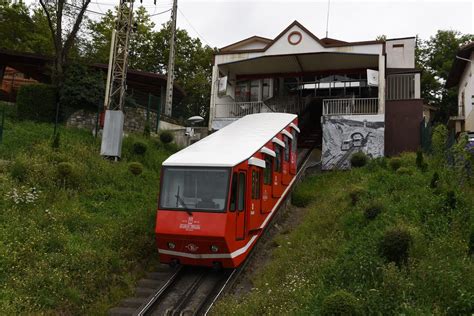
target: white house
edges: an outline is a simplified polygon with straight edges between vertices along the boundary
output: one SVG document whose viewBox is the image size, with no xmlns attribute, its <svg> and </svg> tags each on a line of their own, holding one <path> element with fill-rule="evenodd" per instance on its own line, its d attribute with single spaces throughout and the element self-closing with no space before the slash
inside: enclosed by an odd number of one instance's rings
<svg viewBox="0 0 474 316">
<path fill-rule="evenodd" d="M 474 42 L 469 43 L 469 44 L 462 46 L 458 52 L 447 80 L 446 86 L 449 88 L 458 86 L 458 112 L 456 116 L 450 117 L 450 123 L 455 129 L 456 133 L 465 132 L 474 132 L 474 76 L 473 78 L 474 68 L 473 64 L 474 60 Z"/>
<path fill-rule="evenodd" d="M 415 37 L 357 42 L 347 42 L 330 38 L 318 38 L 298 22 L 295 21 L 273 39 L 254 36 L 221 48 L 215 55 L 212 77 L 209 129 L 216 130 L 247 114 L 268 111 L 299 113 L 301 125 L 308 135 L 313 135 L 313 141 L 323 149 L 323 167 L 326 160 L 328 168 L 345 167 L 352 152 L 362 150 L 374 156 L 384 155 L 384 146 L 390 153 L 415 148 L 419 145 L 419 132 L 415 132 L 422 118 L 422 103 L 420 99 L 420 72 L 415 69 Z M 387 111 L 393 113 L 392 117 L 402 119 L 408 115 L 410 119 L 416 121 L 401 133 L 395 130 L 385 131 L 386 126 L 398 125 L 386 118 Z M 393 138 L 394 146 L 387 148 L 384 138 Z M 418 144 L 404 146 L 414 139 L 411 134 L 417 134 Z M 341 124 L 346 127 L 342 133 L 339 128 Z"/>
</svg>

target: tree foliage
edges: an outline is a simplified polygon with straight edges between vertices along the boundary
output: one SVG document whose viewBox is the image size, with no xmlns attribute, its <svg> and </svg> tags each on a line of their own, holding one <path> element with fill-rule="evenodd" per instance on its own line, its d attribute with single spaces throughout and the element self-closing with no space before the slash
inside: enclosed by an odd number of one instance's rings
<svg viewBox="0 0 474 316">
<path fill-rule="evenodd" d="M 469 42 L 474 40 L 474 35 L 470 34 L 463 35 L 459 32 L 451 30 L 439 30 L 435 35 L 426 40 L 418 40 L 416 55 L 416 67 L 422 70 L 421 77 L 421 83 L 422 97 L 431 104 L 438 107 L 436 119 L 442 122 L 446 122 L 450 115 L 455 115 L 457 108 L 457 89 L 446 89 L 445 84 L 459 47 Z"/>
</svg>

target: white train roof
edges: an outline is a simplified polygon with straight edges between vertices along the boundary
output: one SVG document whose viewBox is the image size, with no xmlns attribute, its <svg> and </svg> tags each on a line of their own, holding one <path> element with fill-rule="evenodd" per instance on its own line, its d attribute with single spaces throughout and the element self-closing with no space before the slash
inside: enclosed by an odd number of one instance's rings
<svg viewBox="0 0 474 316">
<path fill-rule="evenodd" d="M 194 166 L 231 167 L 236 165 L 249 158 L 295 119 L 298 115 L 283 113 L 261 113 L 248 115 L 236 121 L 216 132 L 180 151 L 174 154 L 164 161 L 163 166 Z"/>
</svg>

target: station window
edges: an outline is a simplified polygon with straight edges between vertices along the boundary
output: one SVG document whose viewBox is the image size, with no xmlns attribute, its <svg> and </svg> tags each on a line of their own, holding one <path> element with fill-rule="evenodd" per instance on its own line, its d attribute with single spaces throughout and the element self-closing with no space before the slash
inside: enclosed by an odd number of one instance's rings
<svg viewBox="0 0 474 316">
<path fill-rule="evenodd" d="M 272 181 L 272 177 L 273 161 L 272 157 L 268 156 L 267 155 L 265 159 L 266 167 L 264 170 L 264 177 L 263 181 L 265 185 L 271 185 Z"/>
<path fill-rule="evenodd" d="M 253 170 L 252 173 L 252 199 L 260 199 L 260 171 Z"/>
<path fill-rule="evenodd" d="M 274 171 L 277 172 L 281 172 L 281 153 L 280 148 L 282 147 L 276 146 L 275 150 L 276 156 L 275 155 Z"/>
<path fill-rule="evenodd" d="M 235 211 L 236 209 L 237 196 L 238 186 L 238 174 L 235 172 L 232 177 L 231 193 L 230 202 L 230 211 Z"/>
<path fill-rule="evenodd" d="M 245 173 L 240 171 L 239 176 L 238 195 L 238 203 L 237 207 L 238 211 L 243 211 L 245 206 L 245 186 L 246 188 L 245 179 Z"/>
<path fill-rule="evenodd" d="M 284 152 L 284 159 L 285 161 L 289 161 L 290 151 L 290 141 L 288 137 L 286 136 L 284 136 L 284 141 L 285 145 Z"/>
</svg>

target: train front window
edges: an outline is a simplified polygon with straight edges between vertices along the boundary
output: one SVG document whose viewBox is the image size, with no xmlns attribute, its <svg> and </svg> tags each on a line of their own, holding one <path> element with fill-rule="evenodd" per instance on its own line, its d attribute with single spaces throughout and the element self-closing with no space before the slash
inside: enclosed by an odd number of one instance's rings
<svg viewBox="0 0 474 316">
<path fill-rule="evenodd" d="M 170 209 L 191 211 L 196 210 L 222 212 L 225 210 L 229 181 L 229 169 L 221 168 L 201 168 L 179 167 L 168 167 L 164 169 L 160 199 L 160 209 Z"/>
</svg>

